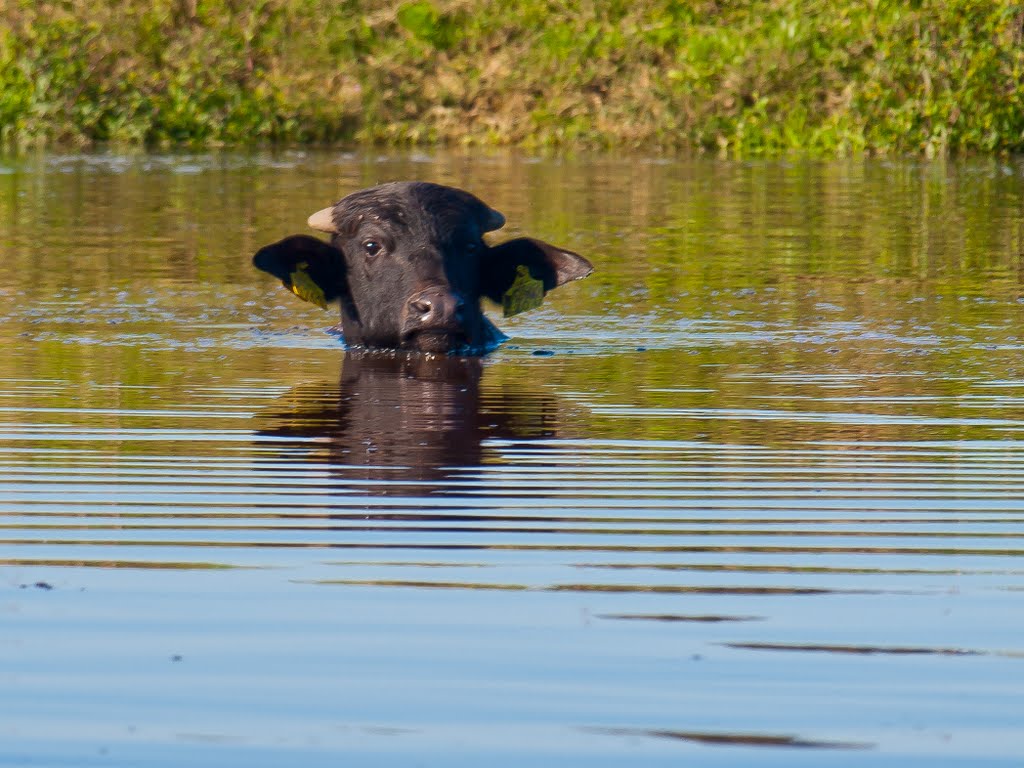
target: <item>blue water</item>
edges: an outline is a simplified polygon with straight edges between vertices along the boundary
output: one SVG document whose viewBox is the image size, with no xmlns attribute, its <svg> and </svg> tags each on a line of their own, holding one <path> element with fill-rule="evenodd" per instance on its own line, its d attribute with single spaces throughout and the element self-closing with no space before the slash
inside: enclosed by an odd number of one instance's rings
<svg viewBox="0 0 1024 768">
<path fill-rule="evenodd" d="M 0 199 L 0 583 L 0 766 L 382 765 L 1020 766 L 1024 751 L 1024 391 L 1019 233 L 1024 231 L 1024 168 L 1016 163 L 761 163 L 595 157 L 558 160 L 509 155 L 83 155 L 6 159 Z M 354 188 L 397 177 L 463 185 L 506 214 L 510 235 L 531 234 L 587 254 L 596 274 L 553 294 L 541 310 L 497 322 L 511 339 L 484 361 L 346 353 L 325 328 L 334 318 L 294 299 L 247 263 L 258 246 L 302 229 L 305 216 Z"/>
</svg>

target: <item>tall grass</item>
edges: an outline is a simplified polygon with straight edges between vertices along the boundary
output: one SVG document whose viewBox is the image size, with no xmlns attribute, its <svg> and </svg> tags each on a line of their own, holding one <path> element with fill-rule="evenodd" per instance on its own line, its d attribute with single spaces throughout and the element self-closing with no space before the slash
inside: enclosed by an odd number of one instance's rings
<svg viewBox="0 0 1024 768">
<path fill-rule="evenodd" d="M 400 5 L 371 0 L 6 0 L 0 6 L 0 142 L 8 145 L 96 143 L 221 145 L 350 141 L 695 148 L 740 155 L 808 151 L 819 154 L 1005 152 L 1024 150 L 1024 4 L 1002 0 L 752 0 L 748 2 L 664 0 L 415 0 Z"/>
</svg>

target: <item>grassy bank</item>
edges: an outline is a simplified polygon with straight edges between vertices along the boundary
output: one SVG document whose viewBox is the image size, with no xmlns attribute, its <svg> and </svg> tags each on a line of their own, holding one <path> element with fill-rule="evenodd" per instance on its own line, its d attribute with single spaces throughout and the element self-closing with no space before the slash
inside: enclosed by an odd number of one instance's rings
<svg viewBox="0 0 1024 768">
<path fill-rule="evenodd" d="M 212 145 L 281 142 L 451 143 L 696 148 L 745 155 L 804 150 L 831 155 L 860 151 L 938 154 L 962 151 L 1004 152 L 1024 150 L 1024 3 L 939 0 L 856 2 L 852 0 L 753 0 L 746 2 L 507 0 L 416 0 L 399 5 L 371 0 L 125 0 L 110 4 L 83 0 L 6 0 L 0 7 L 0 141 L 6 145 L 115 143 Z"/>
</svg>

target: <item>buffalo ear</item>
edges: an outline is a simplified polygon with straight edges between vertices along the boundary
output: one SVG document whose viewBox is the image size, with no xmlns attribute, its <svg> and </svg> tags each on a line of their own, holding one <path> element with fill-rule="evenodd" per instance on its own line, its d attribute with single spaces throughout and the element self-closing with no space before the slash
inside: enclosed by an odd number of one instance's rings
<svg viewBox="0 0 1024 768">
<path fill-rule="evenodd" d="M 587 259 L 575 253 L 532 238 L 517 238 L 488 249 L 483 256 L 480 269 L 481 279 L 481 294 L 504 306 L 504 316 L 510 316 L 540 305 L 546 292 L 571 281 L 583 278 L 592 272 L 593 266 Z"/>
<path fill-rule="evenodd" d="M 341 252 L 326 242 L 310 236 L 295 235 L 260 249 L 253 257 L 253 264 L 259 269 L 279 278 L 285 287 L 300 298 L 324 308 L 332 301 L 345 297 L 348 293 L 344 259 Z"/>
</svg>

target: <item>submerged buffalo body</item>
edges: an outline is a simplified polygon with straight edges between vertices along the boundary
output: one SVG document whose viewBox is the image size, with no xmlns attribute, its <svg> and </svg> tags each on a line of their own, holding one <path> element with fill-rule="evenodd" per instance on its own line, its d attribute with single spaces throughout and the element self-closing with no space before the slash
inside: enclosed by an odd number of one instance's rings
<svg viewBox="0 0 1024 768">
<path fill-rule="evenodd" d="M 279 278 L 296 296 L 324 307 L 336 300 L 340 302 L 343 334 L 347 345 L 444 353 L 481 354 L 494 348 L 504 337 L 480 310 L 482 296 L 504 305 L 506 316 L 537 306 L 547 291 L 590 274 L 593 265 L 577 254 L 531 238 L 518 238 L 490 247 L 481 236 L 504 225 L 504 217 L 474 196 L 461 190 L 424 182 L 394 182 L 356 192 L 308 218 L 311 228 L 330 234 L 330 243 L 304 234 L 292 236 L 261 249 L 254 257 L 255 266 Z"/>
</svg>

